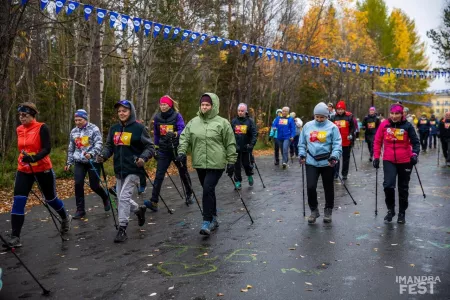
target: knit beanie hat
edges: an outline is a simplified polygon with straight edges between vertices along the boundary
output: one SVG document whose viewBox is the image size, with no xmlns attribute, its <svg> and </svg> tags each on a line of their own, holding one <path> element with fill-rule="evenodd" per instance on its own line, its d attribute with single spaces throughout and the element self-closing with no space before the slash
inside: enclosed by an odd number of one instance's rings
<svg viewBox="0 0 450 300">
<path fill-rule="evenodd" d="M 200 104 L 204 102 L 206 102 L 212 105 L 213 105 L 211 97 L 207 95 L 203 95 L 200 100 Z"/>
<path fill-rule="evenodd" d="M 341 101 L 338 102 L 336 106 L 336 109 L 342 109 L 346 110 L 346 106 L 345 102 L 341 100 Z"/>
<path fill-rule="evenodd" d="M 394 113 L 398 113 L 403 114 L 403 106 L 399 104 L 396 103 L 396 104 L 391 105 L 390 110 L 390 112 Z"/>
<path fill-rule="evenodd" d="M 75 113 L 75 117 L 79 117 L 84 119 L 87 120 L 88 120 L 88 115 L 86 111 L 82 109 L 78 109 Z"/>
<path fill-rule="evenodd" d="M 172 108 L 173 106 L 173 101 L 171 97 L 167 95 L 166 95 L 162 97 L 161 96 L 159 103 L 161 104 L 165 103 L 166 104 Z"/>
<path fill-rule="evenodd" d="M 329 112 L 328 107 L 325 103 L 321 102 L 317 104 L 314 109 L 314 115 L 317 115 L 328 116 Z"/>
</svg>

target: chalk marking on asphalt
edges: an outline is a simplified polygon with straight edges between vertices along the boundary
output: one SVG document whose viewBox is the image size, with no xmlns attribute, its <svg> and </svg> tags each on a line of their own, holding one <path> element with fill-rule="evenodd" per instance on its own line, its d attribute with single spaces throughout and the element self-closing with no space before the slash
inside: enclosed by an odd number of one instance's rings
<svg viewBox="0 0 450 300">
<path fill-rule="evenodd" d="M 364 235 L 359 236 L 355 239 L 357 240 L 359 240 L 366 239 L 368 236 L 368 234 L 364 234 Z"/>
<path fill-rule="evenodd" d="M 186 263 L 180 262 L 163 262 L 163 263 L 157 266 L 157 269 L 167 276 L 172 277 L 174 276 L 173 272 L 168 271 L 165 267 L 165 266 L 176 265 L 183 266 L 185 271 L 186 270 L 193 269 L 203 267 L 207 267 L 210 269 L 201 270 L 196 272 L 177 275 L 177 277 L 186 277 L 203 275 L 214 272 L 218 270 L 218 267 L 212 264 L 206 264 L 208 263 L 200 264 L 196 264 L 190 265 Z"/>
<path fill-rule="evenodd" d="M 281 271 L 284 274 L 286 274 L 288 271 L 297 273 L 301 274 L 314 275 L 320 275 L 322 271 L 318 270 L 304 270 L 302 269 L 300 270 L 296 268 L 289 268 L 291 269 L 282 268 Z"/>
<path fill-rule="evenodd" d="M 199 249 L 205 252 L 209 249 L 210 249 L 209 247 L 199 246 L 201 247 L 195 246 L 177 245 L 167 244 L 162 245 L 162 247 L 166 247 L 178 249 L 182 249 L 180 251 L 176 252 L 176 256 L 182 256 L 180 255 L 186 252 L 190 249 Z"/>
<path fill-rule="evenodd" d="M 267 252 L 265 251 L 261 251 L 250 249 L 237 249 L 232 252 L 232 253 L 225 257 L 225 261 L 227 261 L 239 263 L 250 263 L 257 260 L 256 256 L 252 255 L 253 254 L 256 252 L 263 253 Z M 236 260 L 229 260 L 234 256 L 246 256 L 251 258 L 251 260 L 242 260 L 244 261 Z M 253 253 L 247 254 L 241 254 L 242 251 L 248 251 Z"/>
<path fill-rule="evenodd" d="M 430 244 L 438 248 L 443 249 L 450 248 L 450 244 L 442 244 L 434 242 L 428 241 L 426 241 Z"/>
</svg>

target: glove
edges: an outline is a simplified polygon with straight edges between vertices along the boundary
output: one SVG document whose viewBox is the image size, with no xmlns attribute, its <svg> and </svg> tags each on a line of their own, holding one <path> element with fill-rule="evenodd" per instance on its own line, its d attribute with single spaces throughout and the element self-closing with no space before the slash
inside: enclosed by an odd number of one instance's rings
<svg viewBox="0 0 450 300">
<path fill-rule="evenodd" d="M 352 141 L 353 140 L 353 136 L 352 135 L 348 135 L 347 139 L 348 137 L 348 140 Z"/>
<path fill-rule="evenodd" d="M 175 139 L 176 138 L 176 134 L 173 132 L 168 132 L 165 134 L 167 135 L 165 136 L 171 140 Z"/>
<path fill-rule="evenodd" d="M 332 156 L 328 159 L 328 160 L 330 167 L 333 167 L 337 164 L 338 160 L 336 157 Z"/>
<path fill-rule="evenodd" d="M 379 168 L 380 162 L 379 158 L 375 159 L 373 161 L 373 167 L 377 169 Z"/>
<path fill-rule="evenodd" d="M 176 158 L 176 162 L 177 161 L 181 163 L 184 165 L 186 165 L 186 161 L 187 159 L 185 154 L 184 153 L 180 153 Z"/>
<path fill-rule="evenodd" d="M 140 168 L 144 167 L 145 163 L 144 159 L 140 158 L 138 158 L 135 162 L 138 167 Z"/>
<path fill-rule="evenodd" d="M 272 137 L 269 137 L 268 141 L 271 142 L 272 141 Z"/>
<path fill-rule="evenodd" d="M 253 149 L 253 145 L 247 144 L 247 149 L 248 151 L 252 151 Z"/>
<path fill-rule="evenodd" d="M 413 154 L 413 156 L 411 156 L 410 161 L 411 165 L 414 166 L 418 163 L 418 158 L 417 154 Z"/>
<path fill-rule="evenodd" d="M 232 177 L 234 173 L 234 164 L 227 164 L 226 172 L 229 177 Z"/>
<path fill-rule="evenodd" d="M 97 155 L 96 159 L 97 163 L 101 163 L 105 162 L 105 158 L 103 156 L 99 155 Z"/>
<path fill-rule="evenodd" d="M 25 163 L 30 163 L 35 162 L 34 156 L 28 155 L 24 155 L 22 158 L 22 162 Z"/>
<path fill-rule="evenodd" d="M 300 165 L 307 163 L 306 162 L 306 157 L 305 156 L 301 156 L 300 155 L 299 160 Z"/>
</svg>

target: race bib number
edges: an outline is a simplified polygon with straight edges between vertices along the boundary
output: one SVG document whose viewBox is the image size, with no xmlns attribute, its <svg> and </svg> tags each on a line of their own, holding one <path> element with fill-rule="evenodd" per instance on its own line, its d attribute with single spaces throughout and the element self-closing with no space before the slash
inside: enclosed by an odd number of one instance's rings
<svg viewBox="0 0 450 300">
<path fill-rule="evenodd" d="M 88 147 L 90 146 L 89 141 L 89 137 L 87 136 L 83 136 L 81 137 L 77 137 L 75 140 L 75 144 L 78 149 L 81 149 L 83 147 Z"/>
<path fill-rule="evenodd" d="M 423 124 L 427 124 L 427 121 L 425 120 L 420 120 L 420 124 L 425 125 Z"/>
<path fill-rule="evenodd" d="M 430 121 L 431 126 L 432 125 L 435 125 L 436 123 L 436 121 Z"/>
<path fill-rule="evenodd" d="M 395 141 L 403 141 L 405 132 L 404 129 L 392 128 L 388 128 L 386 132 L 386 140 Z"/>
<path fill-rule="evenodd" d="M 279 121 L 279 125 L 287 125 L 288 123 L 288 119 L 284 118 L 280 118 Z"/>
<path fill-rule="evenodd" d="M 160 125 L 160 134 L 161 136 L 165 136 L 167 133 L 172 132 L 173 134 L 174 130 L 174 125 Z"/>
<path fill-rule="evenodd" d="M 344 120 L 338 120 L 336 121 L 335 122 L 336 126 L 339 128 L 344 128 L 348 127 L 346 125 L 346 121 Z"/>
<path fill-rule="evenodd" d="M 131 141 L 132 133 L 128 132 L 115 132 L 114 137 L 114 144 L 117 145 L 126 146 L 130 146 Z"/>
<path fill-rule="evenodd" d="M 376 125 L 375 126 L 375 122 L 369 122 L 371 123 L 367 123 L 368 128 L 371 129 L 375 129 Z"/>
<path fill-rule="evenodd" d="M 317 142 L 322 143 L 326 142 L 327 132 L 325 131 L 314 131 L 310 132 L 310 142 Z"/>
<path fill-rule="evenodd" d="M 246 134 L 247 132 L 247 125 L 236 125 L 235 128 L 235 134 Z"/>
<path fill-rule="evenodd" d="M 450 127 L 450 123 L 445 123 L 445 129 L 449 129 Z"/>
</svg>

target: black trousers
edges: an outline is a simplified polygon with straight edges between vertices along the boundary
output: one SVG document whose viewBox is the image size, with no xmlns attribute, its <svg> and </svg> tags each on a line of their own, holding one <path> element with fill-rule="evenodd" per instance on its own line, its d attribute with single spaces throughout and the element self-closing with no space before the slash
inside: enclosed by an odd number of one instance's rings
<svg viewBox="0 0 450 300">
<path fill-rule="evenodd" d="M 441 139 L 441 142 L 443 154 L 447 162 L 450 162 L 450 139 L 447 140 Z"/>
<path fill-rule="evenodd" d="M 342 173 L 341 171 L 342 176 L 346 176 L 348 175 L 350 159 L 351 150 L 351 146 L 342 146 Z M 338 176 L 340 167 L 340 161 L 335 165 L 334 169 L 334 173 L 336 177 Z"/>
<path fill-rule="evenodd" d="M 166 173 L 172 161 L 174 162 L 178 170 L 180 177 L 185 189 L 187 196 L 189 196 L 192 194 L 190 177 L 189 176 L 187 166 L 182 166 L 179 162 L 175 161 L 175 158 L 173 152 L 160 152 L 157 162 L 157 167 L 156 174 L 154 182 L 154 187 L 152 193 L 151 202 L 159 202 L 159 196 Z"/>
<path fill-rule="evenodd" d="M 203 221 L 212 221 L 213 216 L 217 216 L 216 199 L 215 189 L 224 171 L 223 169 L 196 169 L 203 191 L 202 201 L 203 207 Z"/>
<path fill-rule="evenodd" d="M 274 139 L 274 152 L 275 162 L 278 163 L 279 163 L 279 159 L 280 149 L 281 151 L 279 143 L 277 139 Z"/>
<path fill-rule="evenodd" d="M 253 171 L 253 167 L 251 161 L 251 153 L 249 152 L 237 152 L 238 155 L 237 160 L 235 164 L 235 173 L 234 177 L 235 181 L 236 181 L 242 182 L 241 169 L 243 165 L 245 172 L 246 176 L 251 176 L 254 174 Z"/>
<path fill-rule="evenodd" d="M 436 133 L 434 134 L 430 134 L 429 137 L 429 146 L 430 150 L 432 147 L 432 143 L 434 147 L 436 150 L 437 140 L 437 135 Z"/>
<path fill-rule="evenodd" d="M 290 145 L 290 155 L 291 157 L 295 155 L 297 158 L 298 156 L 298 147 L 299 139 L 299 135 L 296 135 Z"/>
<path fill-rule="evenodd" d="M 429 134 L 429 132 L 419 132 L 420 142 L 421 146 L 423 151 L 425 151 L 427 150 L 427 146 Z"/>
<path fill-rule="evenodd" d="M 366 135 L 365 139 L 367 143 L 369 152 L 370 153 L 370 157 L 373 157 L 373 149 L 374 139 L 374 135 Z"/>
<path fill-rule="evenodd" d="M 310 165 L 306 165 L 307 192 L 308 200 L 308 204 L 311 210 L 315 210 L 318 206 L 317 195 L 317 187 L 318 181 L 320 174 L 322 177 L 322 183 L 324 188 L 325 196 L 325 208 L 334 208 L 334 185 L 333 172 L 334 172 L 332 167 L 317 167 Z"/>
<path fill-rule="evenodd" d="M 385 200 L 387 208 L 394 210 L 395 208 L 395 192 L 396 182 L 398 179 L 399 212 L 405 212 L 408 207 L 409 183 L 412 171 L 413 166 L 409 163 L 397 164 L 387 161 L 383 161 L 383 165 L 384 177 L 383 185 L 385 194 Z"/>
<path fill-rule="evenodd" d="M 101 197 L 104 203 L 108 200 L 107 194 L 103 188 L 99 185 L 100 180 L 97 175 L 97 173 L 100 177 L 100 164 L 94 162 L 93 164 L 96 170 L 95 172 L 90 164 L 80 163 L 75 163 L 74 168 L 75 191 L 75 195 L 77 211 L 85 211 L 85 204 L 84 187 L 86 174 L 89 174 L 89 183 L 90 187 L 95 193 Z"/>
</svg>

